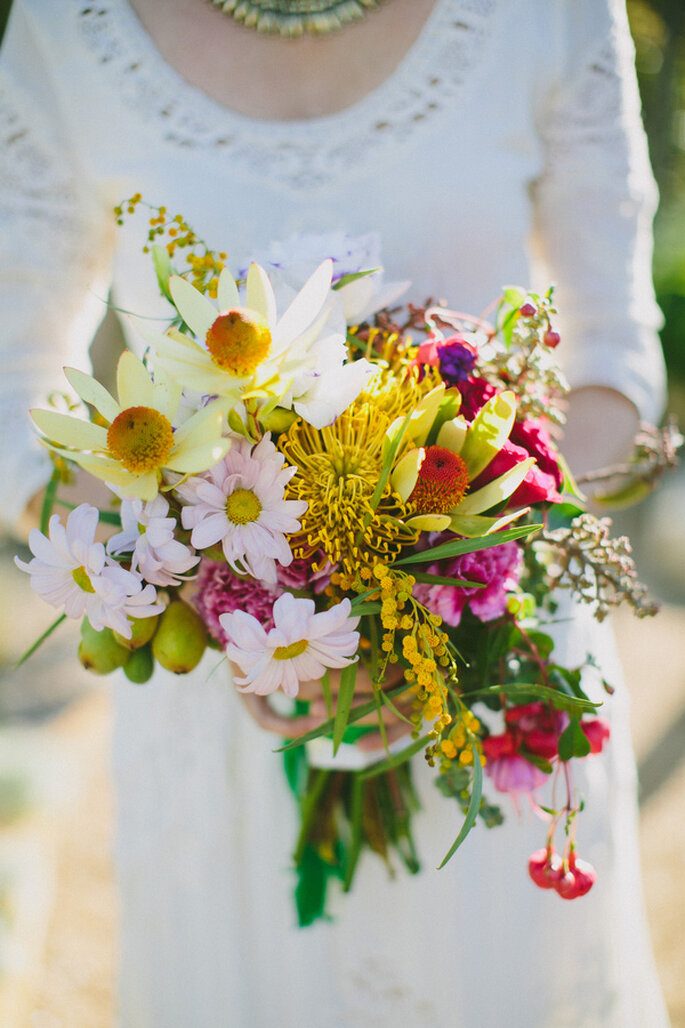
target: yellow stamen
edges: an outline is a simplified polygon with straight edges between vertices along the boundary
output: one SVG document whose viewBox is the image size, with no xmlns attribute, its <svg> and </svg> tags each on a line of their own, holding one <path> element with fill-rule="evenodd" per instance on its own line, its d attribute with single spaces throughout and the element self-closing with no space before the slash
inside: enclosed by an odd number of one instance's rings
<svg viewBox="0 0 685 1028">
<path fill-rule="evenodd" d="M 153 408 L 140 406 L 124 409 L 114 420 L 108 429 L 107 444 L 112 455 L 130 472 L 140 474 L 162 467 L 173 448 L 173 432 L 171 424 L 165 416 Z"/>
<path fill-rule="evenodd" d="M 84 591 L 91 594 L 95 592 L 95 590 L 87 573 L 84 566 L 80 566 L 72 571 L 72 577 L 78 587 Z"/>
<path fill-rule="evenodd" d="M 281 660 L 287 660 L 298 656 L 305 651 L 308 645 L 308 640 L 300 640 L 285 646 L 277 647 L 273 653 L 274 659 Z"/>
<path fill-rule="evenodd" d="M 244 489 L 237 489 L 228 496 L 226 503 L 226 513 L 229 520 L 236 524 L 242 525 L 256 521 L 262 509 L 261 502 L 252 490 Z"/>
<path fill-rule="evenodd" d="M 256 312 L 245 308 L 235 308 L 220 314 L 209 328 L 206 337 L 207 347 L 212 360 L 218 367 L 237 377 L 249 377 L 268 355 L 271 345 L 271 334 L 267 321 Z"/>
</svg>

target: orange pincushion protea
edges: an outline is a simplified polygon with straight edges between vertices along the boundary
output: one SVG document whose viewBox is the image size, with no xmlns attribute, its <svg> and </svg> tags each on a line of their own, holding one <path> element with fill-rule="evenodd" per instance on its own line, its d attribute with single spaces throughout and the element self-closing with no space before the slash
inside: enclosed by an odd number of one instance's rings
<svg viewBox="0 0 685 1028">
<path fill-rule="evenodd" d="M 413 490 L 409 497 L 409 502 L 419 514 L 444 514 L 457 507 L 465 495 L 469 484 L 469 477 L 465 461 L 461 456 L 444 447 L 434 445 L 428 447 L 418 472 L 418 477 Z"/>
</svg>

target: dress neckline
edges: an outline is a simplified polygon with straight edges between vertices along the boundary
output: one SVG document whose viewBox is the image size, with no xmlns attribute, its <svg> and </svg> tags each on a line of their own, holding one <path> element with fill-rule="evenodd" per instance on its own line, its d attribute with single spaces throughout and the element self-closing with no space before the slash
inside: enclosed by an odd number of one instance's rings
<svg viewBox="0 0 685 1028">
<path fill-rule="evenodd" d="M 386 100 L 391 98 L 396 89 L 415 80 L 416 74 L 425 61 L 432 42 L 436 25 L 443 19 L 444 9 L 454 4 L 452 0 L 435 0 L 432 8 L 415 39 L 386 78 L 358 100 L 336 111 L 321 115 L 288 119 L 258 117 L 244 114 L 219 102 L 202 88 L 193 84 L 166 59 L 128 0 L 110 0 L 109 6 L 123 37 L 138 50 L 144 51 L 159 73 L 163 73 L 176 89 L 188 91 L 193 94 L 193 99 L 219 118 L 241 125 L 249 124 L 254 130 L 262 129 L 270 135 L 276 130 L 295 134 L 331 128 L 363 116 L 369 108 L 382 109 Z"/>
<path fill-rule="evenodd" d="M 89 60 L 96 62 L 98 77 L 106 76 L 109 103 L 120 103 L 133 110 L 136 123 L 140 123 L 152 143 L 158 141 L 175 149 L 219 149 L 234 170 L 253 181 L 300 193 L 340 181 L 340 175 L 355 178 L 410 146 L 446 108 L 452 112 L 463 99 L 463 93 L 480 78 L 475 71 L 483 68 L 482 54 L 493 34 L 493 16 L 502 0 L 437 0 L 419 34 L 389 77 L 359 100 L 337 112 L 311 118 L 284 120 L 259 119 L 229 109 L 189 82 L 166 61 L 127 0 L 100 0 L 96 5 L 74 0 L 78 34 Z"/>
</svg>

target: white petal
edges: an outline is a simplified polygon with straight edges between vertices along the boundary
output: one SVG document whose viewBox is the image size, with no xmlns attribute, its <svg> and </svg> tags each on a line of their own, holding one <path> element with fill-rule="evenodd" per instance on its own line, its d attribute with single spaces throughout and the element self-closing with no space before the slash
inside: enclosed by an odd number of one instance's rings
<svg viewBox="0 0 685 1028">
<path fill-rule="evenodd" d="M 46 437 L 64 446 L 88 450 L 107 450 L 107 430 L 88 421 L 53 411 L 36 409 L 31 412 L 31 416 L 35 424 Z"/>
<path fill-rule="evenodd" d="M 264 269 L 253 261 L 249 268 L 247 279 L 246 302 L 247 307 L 259 313 L 267 322 L 272 329 L 276 322 L 276 301 L 271 283 Z"/>
<path fill-rule="evenodd" d="M 229 270 L 225 267 L 221 272 L 218 280 L 217 299 L 219 311 L 224 311 L 230 308 L 240 306 L 240 298 L 236 284 Z"/>
<path fill-rule="evenodd" d="M 292 302 L 279 321 L 274 336 L 274 349 L 278 349 L 286 340 L 297 338 L 319 315 L 330 293 L 332 274 L 332 261 L 326 260 L 316 270 Z"/>
</svg>

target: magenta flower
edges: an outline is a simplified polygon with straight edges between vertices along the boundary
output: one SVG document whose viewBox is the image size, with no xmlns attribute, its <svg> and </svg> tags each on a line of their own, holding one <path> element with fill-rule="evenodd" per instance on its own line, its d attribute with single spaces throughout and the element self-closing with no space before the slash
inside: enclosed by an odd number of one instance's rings
<svg viewBox="0 0 685 1028">
<path fill-rule="evenodd" d="M 459 625 L 464 607 L 468 604 L 472 613 L 482 621 L 491 621 L 505 612 L 507 593 L 517 585 L 523 568 L 521 551 L 515 542 L 508 542 L 491 548 L 457 557 L 452 560 L 432 565 L 427 569 L 431 573 L 458 579 L 485 583 L 485 588 L 420 584 L 414 587 L 414 597 L 432 612 L 440 615 L 447 624 L 454 626 Z"/>
<path fill-rule="evenodd" d="M 270 587 L 245 576 L 237 576 L 227 564 L 217 561 L 203 560 L 200 566 L 197 582 L 199 589 L 193 600 L 211 636 L 225 648 L 231 641 L 221 624 L 220 615 L 238 610 L 244 611 L 257 619 L 267 631 L 273 626 L 273 605 L 283 590 L 276 586 Z"/>
</svg>

